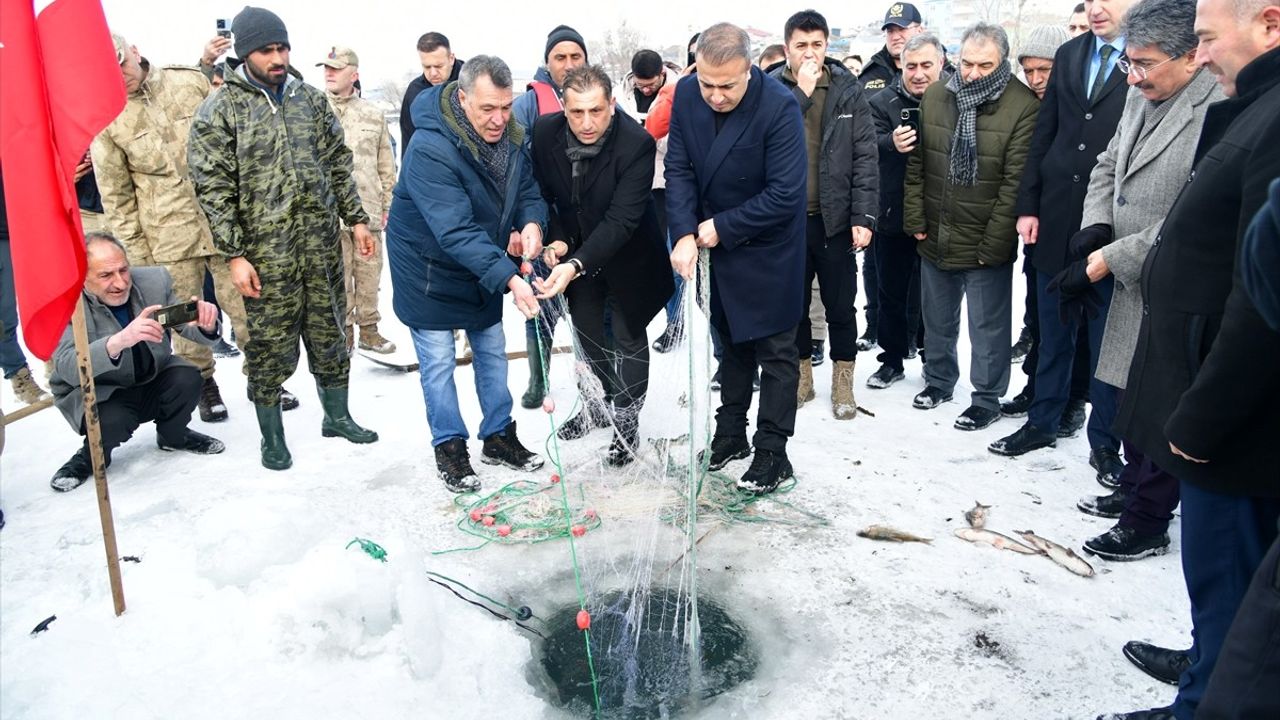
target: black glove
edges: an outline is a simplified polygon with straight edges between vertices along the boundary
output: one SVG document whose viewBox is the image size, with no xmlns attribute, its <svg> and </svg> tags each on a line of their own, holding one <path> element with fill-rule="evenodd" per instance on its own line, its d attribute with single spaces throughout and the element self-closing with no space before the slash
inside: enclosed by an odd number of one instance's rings
<svg viewBox="0 0 1280 720">
<path fill-rule="evenodd" d="M 1082 312 L 1090 319 L 1097 319 L 1103 300 L 1086 274 L 1087 262 L 1082 259 L 1068 265 L 1050 281 L 1047 287 L 1048 294 L 1058 293 L 1059 317 L 1063 324 L 1069 324 L 1073 318 L 1078 317 Z"/>
<path fill-rule="evenodd" d="M 1072 236 L 1069 241 L 1069 252 L 1072 259 L 1085 259 L 1091 253 L 1111 243 L 1113 239 L 1113 231 L 1111 225 L 1101 224 L 1096 224 L 1081 229 Z"/>
</svg>

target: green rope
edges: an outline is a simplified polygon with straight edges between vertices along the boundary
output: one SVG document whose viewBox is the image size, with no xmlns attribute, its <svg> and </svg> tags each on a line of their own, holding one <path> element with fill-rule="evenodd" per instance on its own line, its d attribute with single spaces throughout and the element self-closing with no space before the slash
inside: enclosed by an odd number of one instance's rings
<svg viewBox="0 0 1280 720">
<path fill-rule="evenodd" d="M 358 544 L 362 550 L 372 558 L 387 563 L 387 551 L 382 547 L 373 541 L 356 537 L 345 546 L 345 549 L 349 549 L 353 545 Z"/>
</svg>

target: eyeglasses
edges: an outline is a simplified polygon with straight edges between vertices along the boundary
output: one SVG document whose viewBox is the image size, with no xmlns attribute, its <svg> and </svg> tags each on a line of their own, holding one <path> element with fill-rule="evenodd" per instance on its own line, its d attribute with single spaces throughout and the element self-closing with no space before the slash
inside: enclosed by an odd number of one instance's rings
<svg viewBox="0 0 1280 720">
<path fill-rule="evenodd" d="M 1179 55 L 1167 59 L 1149 67 L 1145 67 L 1134 63 L 1126 57 L 1117 58 L 1116 66 L 1127 75 L 1132 74 L 1136 76 L 1140 81 L 1145 81 L 1151 72 L 1163 65 L 1181 56 Z"/>
<path fill-rule="evenodd" d="M 661 74 L 650 79 L 645 80 L 637 78 L 634 81 L 635 88 L 644 91 L 656 91 L 660 89 L 665 81 L 665 77 Z"/>
</svg>

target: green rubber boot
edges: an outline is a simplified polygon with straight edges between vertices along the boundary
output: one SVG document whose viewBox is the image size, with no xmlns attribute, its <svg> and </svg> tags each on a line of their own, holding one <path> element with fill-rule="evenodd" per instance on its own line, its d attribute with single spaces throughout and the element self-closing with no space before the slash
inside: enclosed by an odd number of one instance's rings
<svg viewBox="0 0 1280 720">
<path fill-rule="evenodd" d="M 546 358 L 539 352 L 536 340 L 534 342 L 527 344 L 527 354 L 530 373 L 529 384 L 521 399 L 521 406 L 527 409 L 532 409 L 540 407 L 546 394 L 546 387 L 544 381 L 544 365 Z"/>
<path fill-rule="evenodd" d="M 292 466 L 292 460 L 290 452 L 286 446 L 283 427 L 281 406 L 277 404 L 269 406 L 255 404 L 255 409 L 262 436 L 261 443 L 261 464 L 268 469 L 277 470 L 286 470 Z"/>
<path fill-rule="evenodd" d="M 354 443 L 361 444 L 376 442 L 378 438 L 377 433 L 359 426 L 350 416 L 348 408 L 348 388 L 317 388 L 324 412 L 324 418 L 322 422 L 322 435 L 326 437 L 340 436 Z"/>
</svg>

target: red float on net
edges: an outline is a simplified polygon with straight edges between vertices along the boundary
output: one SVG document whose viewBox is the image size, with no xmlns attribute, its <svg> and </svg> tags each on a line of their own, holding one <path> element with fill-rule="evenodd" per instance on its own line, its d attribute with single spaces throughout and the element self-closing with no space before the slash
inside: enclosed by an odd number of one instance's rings
<svg viewBox="0 0 1280 720">
<path fill-rule="evenodd" d="M 577 625 L 580 630 L 585 631 L 589 629 L 591 620 L 590 615 L 584 608 L 577 615 Z"/>
<path fill-rule="evenodd" d="M 544 411 L 548 414 L 554 413 L 555 409 L 555 403 L 553 399 L 549 396 L 544 398 L 542 406 Z"/>
<path fill-rule="evenodd" d="M 552 474 L 550 478 L 550 482 L 554 484 L 559 483 L 561 479 L 559 474 Z"/>
<path fill-rule="evenodd" d="M 521 263 L 520 270 L 522 275 L 527 277 L 533 273 L 533 269 L 531 263 L 526 261 Z"/>
<path fill-rule="evenodd" d="M 571 528 L 571 532 L 574 537 L 581 537 L 585 534 L 586 530 L 585 526 L 581 525 L 575 525 Z"/>
<path fill-rule="evenodd" d="M 504 525 L 497 526 L 497 534 L 501 537 L 506 537 L 510 535 L 512 529 L 510 525 Z"/>
<path fill-rule="evenodd" d="M 494 525 L 495 519 L 491 516 L 484 516 L 482 522 L 484 526 L 489 527 Z"/>
<path fill-rule="evenodd" d="M 470 520 L 473 522 L 480 522 L 482 518 L 482 512 L 478 509 L 472 509 L 469 514 Z"/>
</svg>

